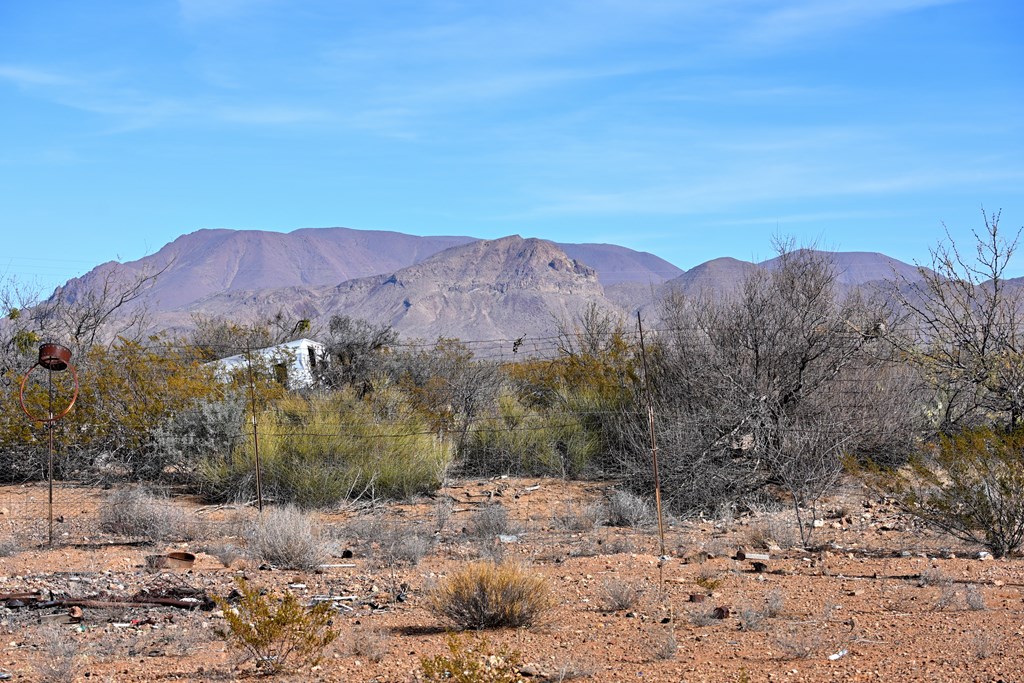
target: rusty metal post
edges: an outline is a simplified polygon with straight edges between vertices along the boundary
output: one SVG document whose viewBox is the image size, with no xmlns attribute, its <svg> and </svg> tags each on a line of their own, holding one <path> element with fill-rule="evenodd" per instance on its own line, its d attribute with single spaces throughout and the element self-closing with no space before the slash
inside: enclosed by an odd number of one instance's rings
<svg viewBox="0 0 1024 683">
<path fill-rule="evenodd" d="M 53 474 L 54 464 L 54 438 L 53 433 L 57 422 L 70 412 L 77 399 L 79 391 L 79 383 L 76 369 L 70 364 L 71 352 L 67 347 L 53 343 L 44 343 L 39 350 L 39 359 L 23 376 L 20 387 L 19 400 L 24 413 L 31 419 L 44 424 L 48 434 L 48 545 L 53 546 L 53 520 L 54 484 Z M 47 385 L 48 403 L 47 418 L 40 418 L 32 415 L 25 403 L 25 387 L 30 374 L 38 366 L 47 370 Z M 60 372 L 70 368 L 74 384 L 73 394 L 67 406 L 58 414 L 54 414 L 54 388 L 52 378 L 54 372 Z"/>
<path fill-rule="evenodd" d="M 258 509 L 262 514 L 263 508 L 263 501 L 261 475 L 261 466 L 259 452 L 259 447 L 257 413 L 254 378 L 252 366 L 251 349 L 248 343 L 246 345 L 246 356 L 248 372 L 252 418 L 255 470 L 257 501 Z"/>
<path fill-rule="evenodd" d="M 642 362 L 644 373 L 644 385 L 647 398 L 648 417 L 651 445 L 655 500 L 657 515 L 660 545 L 660 556 L 659 567 L 664 564 L 667 557 L 666 553 L 664 525 L 661 498 L 658 450 L 656 439 L 654 407 L 641 318 L 638 310 L 637 317 Z"/>
</svg>

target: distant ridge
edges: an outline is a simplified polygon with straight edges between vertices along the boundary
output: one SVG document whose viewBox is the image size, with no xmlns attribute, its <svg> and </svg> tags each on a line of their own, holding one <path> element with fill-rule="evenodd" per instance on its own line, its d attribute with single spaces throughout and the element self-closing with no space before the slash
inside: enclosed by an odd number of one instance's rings
<svg viewBox="0 0 1024 683">
<path fill-rule="evenodd" d="M 671 288 L 692 296 L 705 291 L 717 296 L 734 291 L 752 269 L 776 267 L 778 258 L 757 264 L 728 257 L 714 259 L 684 271 L 657 256 L 610 244 L 563 244 L 515 235 L 487 241 L 467 236 L 424 237 L 389 231 L 367 231 L 338 228 L 304 228 L 287 233 L 250 230 L 201 230 L 179 237 L 150 256 L 124 264 L 109 262 L 64 285 L 63 294 L 73 298 L 77 290 L 96 286 L 111 271 L 127 278 L 163 271 L 140 304 L 148 307 L 155 329 L 187 330 L 195 316 L 219 316 L 242 323 L 280 313 L 294 319 L 307 318 L 325 326 L 331 315 L 343 314 L 392 325 L 403 335 L 429 339 L 444 336 L 466 339 L 511 338 L 552 334 L 560 321 L 570 321 L 591 305 L 627 320 L 639 311 L 646 317 L 657 317 L 656 301 Z M 894 277 L 918 278 L 917 268 L 882 254 L 866 252 L 821 252 L 835 264 L 841 291 L 885 281 Z"/>
</svg>

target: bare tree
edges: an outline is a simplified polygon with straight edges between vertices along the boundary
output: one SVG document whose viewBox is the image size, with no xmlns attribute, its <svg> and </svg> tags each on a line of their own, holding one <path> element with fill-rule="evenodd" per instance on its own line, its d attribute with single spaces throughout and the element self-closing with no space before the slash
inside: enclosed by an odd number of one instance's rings
<svg viewBox="0 0 1024 683">
<path fill-rule="evenodd" d="M 137 340 L 145 332 L 148 312 L 143 298 L 159 276 L 169 267 L 169 263 L 158 271 L 130 274 L 122 268 L 108 267 L 83 280 L 58 288 L 50 298 L 34 307 L 31 312 L 32 319 L 42 333 L 68 343 L 76 353 L 90 348 L 98 342 L 108 343 L 123 335 Z"/>
<path fill-rule="evenodd" d="M 329 362 L 320 366 L 321 379 L 329 386 L 335 387 L 350 386 L 360 386 L 363 392 L 369 390 L 372 374 L 383 371 L 382 356 L 390 351 L 398 341 L 398 333 L 389 325 L 375 325 L 367 321 L 343 315 L 334 315 L 330 321 L 326 352 L 329 358 Z"/>
<path fill-rule="evenodd" d="M 973 231 L 976 242 L 973 255 L 965 255 L 947 232 L 947 241 L 932 249 L 930 267 L 918 267 L 920 280 L 904 279 L 894 291 L 898 316 L 909 334 L 890 336 L 891 340 L 904 355 L 922 371 L 935 392 L 936 426 L 944 433 L 998 415 L 1010 429 L 1020 425 L 1024 417 L 1024 322 L 1022 306 L 1024 291 L 1020 286 L 1007 281 L 1006 270 L 1018 244 L 1020 229 L 1008 239 L 1000 229 L 1000 211 L 989 215 L 982 210 L 984 231 Z"/>
<path fill-rule="evenodd" d="M 835 292 L 837 274 L 828 254 L 783 244 L 775 270 L 753 269 L 735 292 L 716 298 L 706 294 L 693 299 L 674 293 L 663 302 L 662 326 L 651 365 L 656 395 L 664 497 L 677 510 L 707 509 L 774 490 L 785 490 L 800 514 L 836 482 L 843 455 L 908 450 L 911 418 L 910 405 L 895 398 L 903 390 L 885 355 L 888 349 L 874 331 L 882 309 L 856 295 L 839 299 Z M 636 477 L 630 478 L 642 486 L 648 484 L 645 450 L 638 426 L 634 460 Z M 878 429 L 885 424 L 898 424 L 902 429 Z"/>
<path fill-rule="evenodd" d="M 33 323 L 30 311 L 39 301 L 39 290 L 25 284 L 12 277 L 5 277 L 0 283 L 0 376 L 12 371 L 14 367 L 20 365 L 19 359 L 30 356 L 34 351 L 41 338 Z"/>
</svg>

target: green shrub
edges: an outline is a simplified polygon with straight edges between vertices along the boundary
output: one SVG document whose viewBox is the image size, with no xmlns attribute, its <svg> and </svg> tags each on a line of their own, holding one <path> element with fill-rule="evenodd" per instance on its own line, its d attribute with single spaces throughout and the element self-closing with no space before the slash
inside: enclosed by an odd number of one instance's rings
<svg viewBox="0 0 1024 683">
<path fill-rule="evenodd" d="M 572 412 L 528 407 L 512 395 L 504 394 L 499 399 L 498 419 L 481 422 L 471 430 L 463 444 L 460 453 L 465 471 L 474 475 L 511 474 L 537 476 L 577 477 L 584 473 L 600 449 L 600 438 L 595 432 L 586 428 L 581 418 Z"/>
<path fill-rule="evenodd" d="M 482 636 L 468 643 L 458 636 L 453 634 L 448 637 L 447 646 L 450 654 L 421 658 L 420 662 L 423 679 L 429 683 L 451 682 L 456 683 L 514 683 L 526 680 L 519 672 L 520 654 L 503 647 L 494 652 L 487 639 Z"/>
<path fill-rule="evenodd" d="M 279 401 L 258 418 L 259 452 L 264 496 L 281 502 L 290 502 L 304 508 L 328 508 L 344 499 L 364 495 L 403 499 L 438 488 L 451 459 L 451 447 L 436 437 L 422 417 L 418 416 L 398 389 L 386 386 L 376 391 L 369 400 L 358 400 L 351 391 L 338 392 L 327 396 L 306 398 L 291 396 Z M 208 497 L 220 500 L 254 496 L 255 485 L 254 446 L 251 435 L 226 458 L 211 458 L 199 470 Z"/>
<path fill-rule="evenodd" d="M 868 473 L 869 481 L 894 498 L 908 512 L 930 525 L 959 539 L 987 547 L 997 558 L 1016 552 L 1024 542 L 1024 429 L 1008 434 L 982 427 L 944 438 L 912 460 L 909 467 L 895 472 L 875 470 Z"/>
<path fill-rule="evenodd" d="M 214 597 L 215 601 L 223 612 L 229 628 L 225 636 L 232 645 L 246 652 L 249 658 L 254 659 L 258 667 L 268 673 L 278 673 L 306 665 L 313 666 L 319 662 L 325 649 L 338 635 L 331 622 L 331 609 L 328 603 L 320 603 L 311 608 L 304 608 L 293 594 L 287 593 L 280 598 L 272 598 L 240 578 L 236 580 L 240 597 L 234 606 L 226 598 Z"/>
<path fill-rule="evenodd" d="M 536 624 L 554 605 L 547 582 L 541 577 L 531 574 L 517 565 L 510 563 L 475 562 L 467 565 L 453 574 L 430 595 L 428 606 L 433 613 L 460 628 L 475 629 L 530 626 Z"/>
</svg>

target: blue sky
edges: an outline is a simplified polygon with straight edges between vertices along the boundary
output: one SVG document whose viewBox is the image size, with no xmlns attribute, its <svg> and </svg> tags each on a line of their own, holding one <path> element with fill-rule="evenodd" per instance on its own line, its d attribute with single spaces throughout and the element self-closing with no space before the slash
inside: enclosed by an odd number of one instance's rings
<svg viewBox="0 0 1024 683">
<path fill-rule="evenodd" d="M 1024 225 L 1024 2 L 1005 1 L 887 0 L 547 0 L 543 2 L 198 0 L 113 1 L 0 2 L 0 274 L 50 287 L 107 260 L 139 259 L 182 234 L 206 227 L 279 230 L 332 226 L 488 237 L 516 234 L 570 242 L 609 242 L 655 253 L 685 269 L 717 256 L 768 258 L 775 233 L 838 250 L 880 251 L 907 261 L 924 261 L 947 225 L 955 239 L 968 241 L 984 209 L 1001 209 L 1008 232 Z"/>
</svg>

